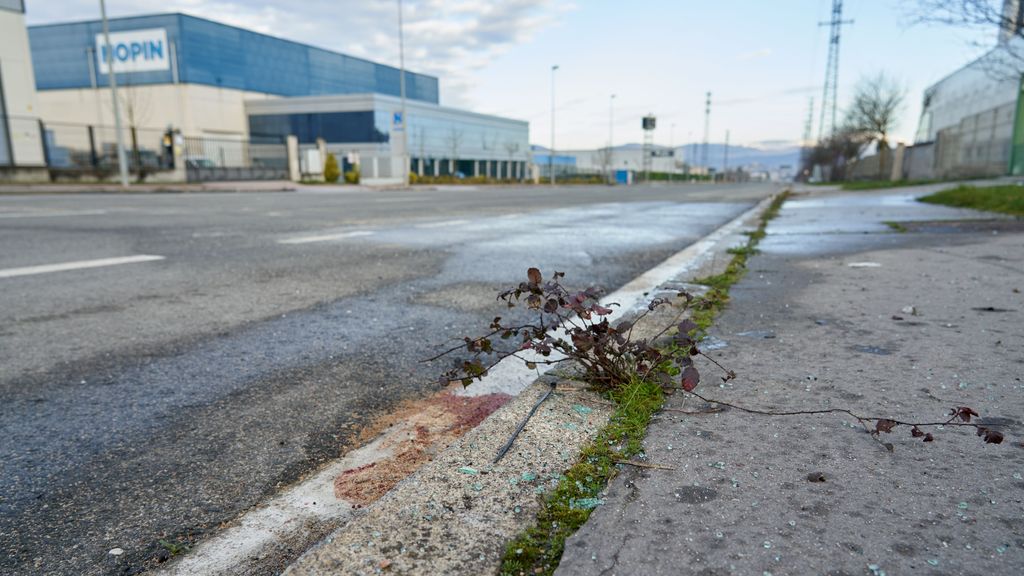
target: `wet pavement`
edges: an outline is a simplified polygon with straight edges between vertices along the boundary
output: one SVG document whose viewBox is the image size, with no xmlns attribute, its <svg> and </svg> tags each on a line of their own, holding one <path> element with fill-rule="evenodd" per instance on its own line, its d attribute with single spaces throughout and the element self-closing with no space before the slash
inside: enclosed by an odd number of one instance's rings
<svg viewBox="0 0 1024 576">
<path fill-rule="evenodd" d="M 1005 226 L 1005 219 L 979 223 L 989 215 L 911 203 L 914 189 L 899 193 L 815 193 L 788 201 L 749 265 L 749 274 L 731 290 L 732 302 L 711 330 L 716 349 L 708 353 L 739 376 L 727 384 L 717 380 L 712 366 L 702 363 L 704 395 L 756 409 L 783 411 L 846 408 L 859 414 L 921 422 L 945 421 L 952 406 L 969 406 L 982 414 L 980 422 L 1006 434 L 1003 444 L 985 444 L 971 430 L 930 427 L 935 442 L 923 443 L 903 425 L 875 440 L 849 415 L 769 417 L 746 414 L 734 409 L 700 415 L 666 411 L 655 417 L 644 445 L 648 461 L 673 470 L 625 468 L 585 526 L 569 540 L 557 574 L 678 574 L 681 566 L 698 574 L 969 574 L 1016 575 L 1024 563 L 1024 434 L 1023 359 L 1024 230 Z M 974 222 L 965 229 L 952 224 L 901 233 L 881 223 L 885 221 L 949 222 L 965 217 Z M 666 406 L 694 411 L 700 406 L 677 395 Z"/>
<path fill-rule="evenodd" d="M 318 190 L 314 193 L 0 198 L 0 239 L 8 249 L 0 257 L 0 270 L 133 254 L 164 255 L 161 261 L 1 279 L 0 395 L 0 572 L 82 574 L 133 572 L 152 566 L 351 446 L 365 426 L 403 400 L 431 393 L 439 366 L 420 363 L 448 339 L 485 326 L 495 314 L 494 295 L 505 284 L 519 280 L 528 266 L 565 271 L 570 281 L 615 288 L 745 210 L 774 189 L 768 186 L 692 187 L 497 189 L 375 192 Z M 115 564 L 107 552 L 115 547 L 125 550 Z"/>
</svg>

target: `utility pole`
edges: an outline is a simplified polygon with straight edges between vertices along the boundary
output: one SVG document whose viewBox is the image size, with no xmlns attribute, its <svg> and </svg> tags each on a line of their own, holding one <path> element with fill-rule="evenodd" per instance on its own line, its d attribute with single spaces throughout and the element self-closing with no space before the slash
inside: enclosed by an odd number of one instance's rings
<svg viewBox="0 0 1024 576">
<path fill-rule="evenodd" d="M 811 141 L 811 136 L 814 132 L 814 96 L 811 96 L 807 103 L 807 121 L 804 122 L 804 138 L 800 145 L 800 166 L 798 169 L 798 177 L 803 176 L 809 176 L 810 173 L 804 175 L 803 170 L 811 168 L 807 165 L 811 156 L 811 149 L 814 145 Z"/>
<path fill-rule="evenodd" d="M 729 148 L 730 132 L 728 129 L 725 134 L 725 140 L 723 162 L 723 181 L 726 181 L 728 176 L 728 170 Z"/>
<path fill-rule="evenodd" d="M 820 22 L 819 26 L 830 26 L 830 39 L 827 64 L 823 94 L 818 140 L 821 141 L 833 135 L 836 129 L 837 91 L 839 67 L 839 53 L 841 33 L 841 26 L 848 24 L 853 24 L 854 20 L 842 20 L 842 0 L 833 0 L 831 21 L 825 22 Z"/>
<path fill-rule="evenodd" d="M 120 180 L 122 187 L 129 187 L 127 159 L 125 152 L 119 101 L 114 63 L 113 51 L 110 39 L 109 28 L 105 7 L 105 0 L 100 0 L 101 15 L 106 55 L 107 71 L 112 96 L 115 125 Z"/>
<path fill-rule="evenodd" d="M 549 154 L 549 169 L 550 183 L 553 187 L 556 182 L 554 168 L 555 142 L 555 73 L 559 68 L 558 64 L 551 67 L 551 146 Z"/>
<path fill-rule="evenodd" d="M 408 125 L 406 113 L 406 83 L 404 63 L 404 42 L 403 19 L 403 11 L 402 0 L 398 0 L 398 24 L 400 55 L 400 87 L 401 109 L 402 153 L 402 158 L 403 166 L 402 170 L 403 186 L 409 186 L 410 158 L 408 152 Z"/>
<path fill-rule="evenodd" d="M 614 141 L 613 137 L 614 115 L 614 101 L 616 97 L 616 94 L 611 94 L 609 100 L 609 139 L 608 143 L 609 183 L 614 185 L 615 181 L 614 152 Z"/>
<path fill-rule="evenodd" d="M 705 120 L 704 132 L 701 156 L 701 163 L 708 175 L 710 175 L 710 169 L 708 163 L 709 130 L 710 125 L 711 99 L 711 92 L 707 92 L 706 95 Z"/>
</svg>

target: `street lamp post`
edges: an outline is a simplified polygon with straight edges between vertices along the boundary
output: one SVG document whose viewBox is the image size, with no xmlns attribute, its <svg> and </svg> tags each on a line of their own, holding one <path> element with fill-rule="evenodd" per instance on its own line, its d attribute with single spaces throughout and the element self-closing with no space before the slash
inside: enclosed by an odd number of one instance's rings
<svg viewBox="0 0 1024 576">
<path fill-rule="evenodd" d="M 613 137 L 614 115 L 614 101 L 616 97 L 616 94 L 611 94 L 609 100 L 609 138 L 608 145 L 609 149 L 608 154 L 609 172 L 609 184 L 613 184 L 615 180 L 614 153 L 614 141 Z"/>
<path fill-rule="evenodd" d="M 672 123 L 670 126 L 670 146 L 671 162 L 670 177 L 670 181 L 674 182 L 674 179 L 676 167 L 676 162 L 674 144 L 674 131 L 676 124 Z"/>
<path fill-rule="evenodd" d="M 114 55 L 110 39 L 109 28 L 105 7 L 105 0 L 100 0 L 101 15 L 106 55 L 107 73 L 111 90 L 116 136 L 120 180 L 122 187 L 129 187 L 127 160 L 125 152 L 119 101 L 114 63 Z"/>
<path fill-rule="evenodd" d="M 404 43 L 403 20 L 402 0 L 398 0 L 398 24 L 400 55 L 400 86 L 401 108 L 402 152 L 402 160 L 403 166 L 402 170 L 403 186 L 409 186 L 410 159 L 408 152 L 408 126 L 406 108 L 406 83 L 404 63 Z"/>
<path fill-rule="evenodd" d="M 551 147 L 549 153 L 549 173 L 551 185 L 555 185 L 554 160 L 555 150 L 555 73 L 559 68 L 558 64 L 551 67 Z"/>
</svg>

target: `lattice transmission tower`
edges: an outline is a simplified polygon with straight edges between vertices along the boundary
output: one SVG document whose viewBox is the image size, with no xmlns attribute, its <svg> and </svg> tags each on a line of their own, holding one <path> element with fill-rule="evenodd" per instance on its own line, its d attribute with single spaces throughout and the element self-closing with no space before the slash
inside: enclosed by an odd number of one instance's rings
<svg viewBox="0 0 1024 576">
<path fill-rule="evenodd" d="M 839 69 L 839 57 L 841 30 L 843 25 L 852 24 L 854 20 L 842 20 L 842 0 L 833 0 L 832 7 L 832 15 L 830 21 L 819 23 L 819 26 L 830 26 L 830 38 L 828 56 L 823 95 L 821 106 L 821 117 L 818 136 L 819 142 L 834 134 L 836 127 L 837 103 L 837 93 Z"/>
</svg>

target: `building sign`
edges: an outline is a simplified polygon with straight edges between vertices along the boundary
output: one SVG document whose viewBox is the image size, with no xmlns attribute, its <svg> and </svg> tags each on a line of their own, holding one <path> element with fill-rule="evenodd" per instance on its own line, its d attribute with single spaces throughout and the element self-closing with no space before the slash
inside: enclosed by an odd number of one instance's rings
<svg viewBox="0 0 1024 576">
<path fill-rule="evenodd" d="M 119 73 L 168 70 L 170 66 L 169 46 L 165 28 L 157 28 L 113 33 L 109 34 L 113 55 L 114 71 Z M 102 74 L 108 74 L 106 43 L 103 34 L 97 34 L 95 39 L 98 71 Z"/>
<path fill-rule="evenodd" d="M 393 112 L 393 126 L 395 130 L 401 130 L 403 125 L 402 112 Z"/>
</svg>

